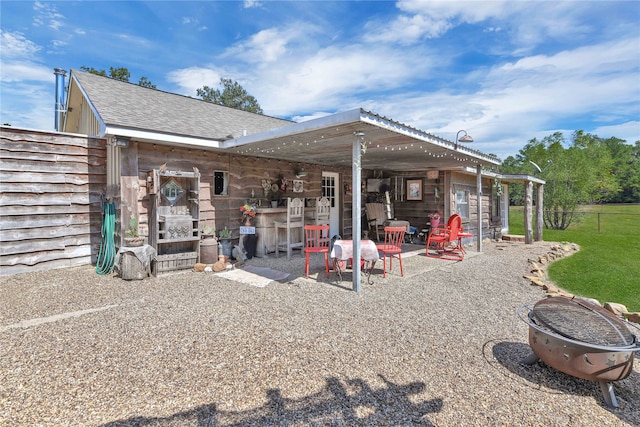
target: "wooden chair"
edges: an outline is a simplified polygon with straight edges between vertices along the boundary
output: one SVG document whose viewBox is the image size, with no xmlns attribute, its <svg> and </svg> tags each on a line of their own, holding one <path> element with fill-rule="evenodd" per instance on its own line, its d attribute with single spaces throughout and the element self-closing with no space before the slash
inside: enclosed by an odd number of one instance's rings
<svg viewBox="0 0 640 427">
<path fill-rule="evenodd" d="M 461 217 L 457 214 L 452 214 L 448 220 L 446 226 L 442 225 L 432 229 L 429 234 L 426 246 L 426 256 L 436 258 L 461 261 L 464 257 L 464 252 L 460 247 L 459 233 L 462 228 L 462 222 Z M 432 249 L 436 253 L 431 253 Z"/>
<path fill-rule="evenodd" d="M 307 279 L 309 276 L 309 261 L 311 253 L 324 253 L 326 277 L 329 278 L 329 239 L 327 238 L 329 231 L 329 225 L 304 225 L 304 232 L 305 235 L 304 240 L 305 264 L 305 272 Z"/>
<path fill-rule="evenodd" d="M 331 203 L 329 199 L 325 197 L 321 197 L 316 199 L 316 203 L 315 224 L 318 225 L 326 225 L 330 224 L 330 217 Z"/>
<path fill-rule="evenodd" d="M 274 221 L 276 245 L 276 257 L 279 257 L 279 250 L 284 249 L 287 253 L 287 259 L 290 259 L 294 248 L 298 248 L 302 249 L 304 246 L 303 234 L 304 220 L 304 199 L 300 198 L 287 198 L 287 213 L 286 222 L 280 221 Z M 281 230 L 285 231 L 284 235 L 285 239 L 283 240 L 280 235 Z M 295 234 L 299 235 L 297 239 L 292 240 Z"/>
<path fill-rule="evenodd" d="M 365 207 L 368 225 L 368 228 L 372 239 L 375 231 L 376 240 L 380 242 L 380 230 L 384 231 L 385 223 L 390 217 L 388 212 L 383 203 L 366 203 Z"/>
<path fill-rule="evenodd" d="M 399 259 L 401 276 L 403 276 L 403 268 L 401 255 L 402 249 L 402 245 L 404 238 L 406 227 L 384 227 L 384 243 L 376 245 L 378 251 L 382 253 L 383 263 L 383 277 L 386 277 L 386 258 L 389 257 L 389 269 L 392 270 L 392 259 L 395 257 Z"/>
</svg>

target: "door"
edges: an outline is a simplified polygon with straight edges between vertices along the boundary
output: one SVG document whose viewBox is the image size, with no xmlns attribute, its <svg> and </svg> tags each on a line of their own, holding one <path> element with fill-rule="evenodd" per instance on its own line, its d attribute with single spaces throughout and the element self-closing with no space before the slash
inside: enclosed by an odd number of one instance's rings
<svg viewBox="0 0 640 427">
<path fill-rule="evenodd" d="M 322 196 L 329 199 L 331 208 L 330 213 L 330 237 L 339 234 L 339 226 L 340 202 L 339 195 L 340 197 L 339 184 L 339 174 L 334 172 L 328 172 L 322 171 Z"/>
</svg>

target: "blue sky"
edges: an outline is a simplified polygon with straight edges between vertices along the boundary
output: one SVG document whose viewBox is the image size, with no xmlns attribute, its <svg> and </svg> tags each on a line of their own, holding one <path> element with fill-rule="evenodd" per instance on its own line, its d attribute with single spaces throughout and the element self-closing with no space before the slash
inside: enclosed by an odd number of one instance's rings
<svg viewBox="0 0 640 427">
<path fill-rule="evenodd" d="M 529 141 L 561 130 L 567 138 L 577 129 L 604 137 L 616 136 L 631 144 L 640 139 L 640 1 L 587 1 L 448 1 L 351 2 L 305 1 L 278 2 L 268 1 L 185 2 L 65 1 L 60 2 L 0 1 L 1 25 L 1 113 L 0 122 L 35 129 L 53 130 L 54 68 L 75 69 L 85 66 L 108 70 L 110 66 L 129 68 L 132 83 L 144 76 L 162 90 L 196 97 L 196 89 L 205 85 L 217 87 L 220 77 L 235 79 L 258 100 L 265 114 L 298 121 L 359 107 L 452 140 L 462 128 L 474 137 L 473 148 L 505 158 L 516 154 Z"/>
</svg>

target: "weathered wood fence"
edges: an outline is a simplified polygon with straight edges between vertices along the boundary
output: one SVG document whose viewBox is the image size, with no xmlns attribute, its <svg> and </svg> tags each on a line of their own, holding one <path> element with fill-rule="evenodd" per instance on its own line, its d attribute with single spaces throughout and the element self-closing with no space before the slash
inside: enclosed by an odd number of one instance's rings
<svg viewBox="0 0 640 427">
<path fill-rule="evenodd" d="M 106 187 L 106 161 L 105 140 L 78 135 L 20 129 L 3 126 L 0 130 L 0 276 L 62 268 L 95 263 L 100 244 L 102 220 L 101 197 Z"/>
</svg>

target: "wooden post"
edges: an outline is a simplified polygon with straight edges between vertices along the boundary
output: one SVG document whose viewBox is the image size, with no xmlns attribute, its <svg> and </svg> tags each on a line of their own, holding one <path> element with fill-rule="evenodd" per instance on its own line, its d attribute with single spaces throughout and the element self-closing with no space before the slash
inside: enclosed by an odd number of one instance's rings
<svg viewBox="0 0 640 427">
<path fill-rule="evenodd" d="M 524 220 L 525 244 L 530 244 L 533 242 L 532 223 L 532 205 L 533 183 L 529 180 L 525 180 L 525 197 Z"/>
<path fill-rule="evenodd" d="M 544 202 L 543 204 L 544 185 L 538 183 L 537 188 L 537 194 L 536 217 L 535 241 L 543 241 L 544 209 L 543 210 Z"/>
</svg>

